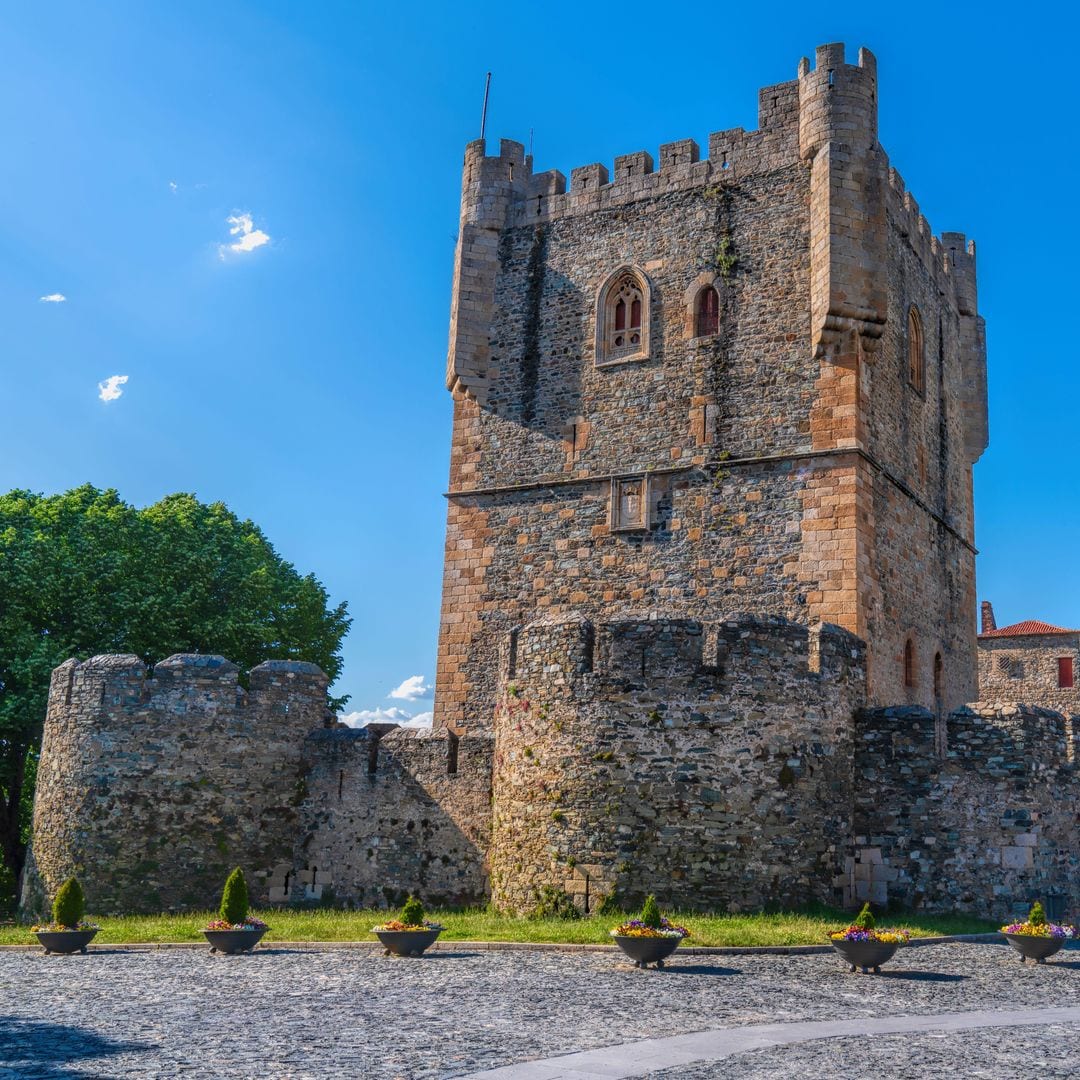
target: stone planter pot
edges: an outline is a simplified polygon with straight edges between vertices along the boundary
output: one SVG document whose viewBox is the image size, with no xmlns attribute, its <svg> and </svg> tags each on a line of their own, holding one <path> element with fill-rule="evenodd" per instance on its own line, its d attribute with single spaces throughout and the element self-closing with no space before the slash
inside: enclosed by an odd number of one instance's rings
<svg viewBox="0 0 1080 1080">
<path fill-rule="evenodd" d="M 385 955 L 394 955 L 404 957 L 420 957 L 437 939 L 442 931 L 440 927 L 439 929 L 408 931 L 373 931 L 384 947 Z"/>
<path fill-rule="evenodd" d="M 1043 964 L 1047 958 L 1061 950 L 1065 943 L 1065 939 L 1030 935 L 1014 934 L 1004 934 L 1010 944 L 1020 955 L 1020 961 L 1023 963 L 1032 958 L 1038 964 Z"/>
<path fill-rule="evenodd" d="M 650 963 L 659 968 L 663 968 L 665 959 L 675 951 L 682 939 L 678 937 L 644 937 L 620 935 L 613 935 L 614 942 L 634 963 L 636 967 L 645 968 Z"/>
<path fill-rule="evenodd" d="M 36 935 L 46 954 L 55 953 L 60 954 L 87 953 L 87 946 L 97 933 L 97 929 L 87 930 L 37 931 Z"/>
<path fill-rule="evenodd" d="M 250 953 L 266 933 L 268 928 L 245 930 L 204 930 L 203 932 L 211 947 L 211 953 L 218 952 L 230 955 L 242 953 Z"/>
<path fill-rule="evenodd" d="M 830 939 L 830 943 L 850 967 L 851 973 L 861 968 L 864 974 L 872 970 L 875 974 L 880 973 L 880 966 L 892 958 L 899 947 L 899 943 L 888 943 L 873 941 L 841 941 Z"/>
</svg>

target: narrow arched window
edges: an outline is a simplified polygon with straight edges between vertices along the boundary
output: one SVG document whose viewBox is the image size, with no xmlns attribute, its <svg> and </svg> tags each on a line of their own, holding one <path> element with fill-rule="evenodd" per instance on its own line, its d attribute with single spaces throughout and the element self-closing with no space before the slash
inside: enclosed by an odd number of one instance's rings
<svg viewBox="0 0 1080 1080">
<path fill-rule="evenodd" d="M 905 687 L 910 688 L 915 687 L 915 656 L 913 643 L 911 639 L 908 639 L 905 644 L 903 674 Z"/>
<path fill-rule="evenodd" d="M 698 294 L 695 318 L 695 336 L 700 337 L 716 335 L 719 329 L 719 295 L 715 287 L 707 286 Z"/>
<path fill-rule="evenodd" d="M 633 270 L 627 269 L 616 274 L 601 294 L 598 313 L 597 358 L 599 362 L 647 357 L 647 293 L 645 284 Z"/>
<path fill-rule="evenodd" d="M 940 652 L 935 655 L 934 666 L 934 695 L 936 703 L 940 706 L 943 696 L 943 659 Z"/>
<path fill-rule="evenodd" d="M 923 328 L 921 317 L 917 307 L 913 305 L 909 308 L 908 317 L 908 333 L 907 338 L 909 382 L 914 389 L 920 393 L 924 392 L 925 380 L 925 350 Z"/>
</svg>

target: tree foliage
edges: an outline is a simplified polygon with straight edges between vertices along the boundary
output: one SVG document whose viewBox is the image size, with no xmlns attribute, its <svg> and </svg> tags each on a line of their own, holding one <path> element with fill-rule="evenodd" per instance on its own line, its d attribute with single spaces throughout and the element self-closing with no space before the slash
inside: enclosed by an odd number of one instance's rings
<svg viewBox="0 0 1080 1080">
<path fill-rule="evenodd" d="M 246 669 L 268 659 L 302 659 L 317 663 L 333 681 L 341 669 L 340 645 L 350 623 L 344 603 L 331 607 L 325 587 L 312 575 L 303 575 L 279 556 L 256 524 L 239 518 L 222 503 L 202 504 L 191 494 L 174 494 L 142 510 L 122 501 L 116 492 L 87 485 L 52 497 L 16 490 L 0 496 L 0 843 L 9 883 L 21 867 L 28 830 L 34 771 L 52 669 L 70 657 L 84 658 L 100 653 L 134 653 L 151 663 L 178 652 L 219 653 Z"/>
<path fill-rule="evenodd" d="M 242 924 L 249 914 L 249 896 L 245 877 L 241 868 L 237 867 L 232 872 L 227 879 L 223 890 L 219 913 L 221 918 L 227 922 L 234 925 Z"/>
</svg>

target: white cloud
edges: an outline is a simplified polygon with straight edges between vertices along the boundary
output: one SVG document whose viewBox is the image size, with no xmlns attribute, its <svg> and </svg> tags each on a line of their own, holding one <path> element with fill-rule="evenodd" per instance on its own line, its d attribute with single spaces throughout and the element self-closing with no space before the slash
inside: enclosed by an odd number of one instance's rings
<svg viewBox="0 0 1080 1080">
<path fill-rule="evenodd" d="M 39 299 L 40 302 L 51 303 L 62 303 L 67 301 L 66 296 L 58 292 L 42 296 Z"/>
<path fill-rule="evenodd" d="M 169 181 L 168 185 L 172 193 L 176 193 L 179 189 L 178 184 L 174 181 Z"/>
<path fill-rule="evenodd" d="M 226 218 L 230 235 L 238 237 L 235 242 L 219 245 L 219 255 L 223 260 L 229 252 L 238 254 L 250 252 L 270 242 L 271 238 L 267 233 L 260 229 L 255 229 L 252 214 L 239 212 Z"/>
<path fill-rule="evenodd" d="M 121 387 L 128 382 L 130 376 L 124 375 L 113 375 L 98 384 L 99 396 L 100 400 L 104 402 L 110 402 L 115 400 L 122 396 L 123 392 Z"/>
<path fill-rule="evenodd" d="M 360 710 L 341 715 L 337 718 L 348 726 L 356 728 L 363 727 L 371 723 L 391 723 L 406 727 L 422 727 L 431 726 L 433 714 L 428 712 L 413 715 L 398 707 L 392 706 L 386 709 L 379 708 Z"/>
<path fill-rule="evenodd" d="M 424 675 L 414 675 L 407 678 L 387 695 L 391 698 L 401 700 L 412 701 L 429 696 L 433 688 L 426 684 Z"/>
</svg>

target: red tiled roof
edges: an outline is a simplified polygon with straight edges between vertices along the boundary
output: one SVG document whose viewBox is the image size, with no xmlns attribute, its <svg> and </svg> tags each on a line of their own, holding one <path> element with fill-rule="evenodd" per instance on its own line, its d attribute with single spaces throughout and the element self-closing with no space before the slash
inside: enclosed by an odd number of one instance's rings
<svg viewBox="0 0 1080 1080">
<path fill-rule="evenodd" d="M 1073 630 L 1052 625 L 1039 620 L 1025 620 L 1008 626 L 981 633 L 979 637 L 1008 637 L 1030 635 L 1080 633 L 1078 630 Z"/>
</svg>

